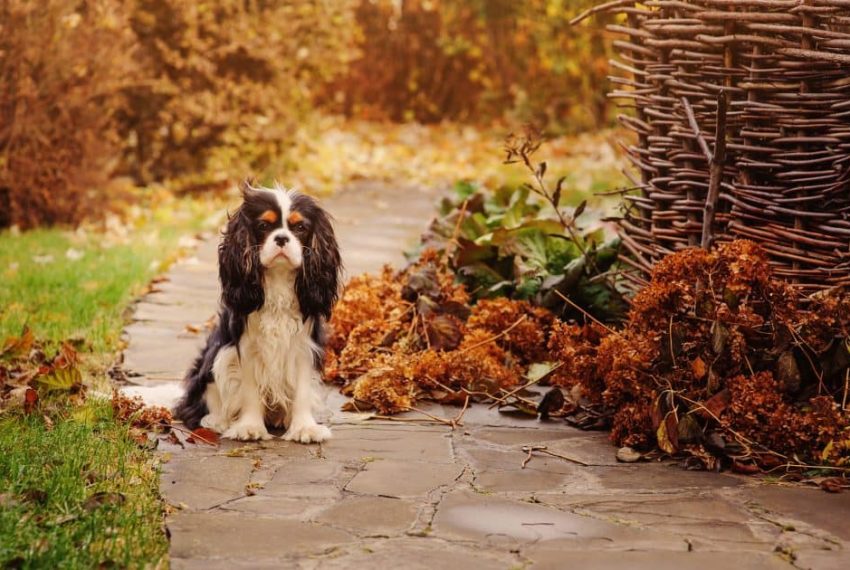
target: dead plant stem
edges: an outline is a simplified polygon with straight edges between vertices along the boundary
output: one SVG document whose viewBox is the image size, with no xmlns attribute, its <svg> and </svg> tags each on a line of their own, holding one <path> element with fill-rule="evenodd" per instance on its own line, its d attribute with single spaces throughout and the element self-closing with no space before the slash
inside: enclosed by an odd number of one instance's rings
<svg viewBox="0 0 850 570">
<path fill-rule="evenodd" d="M 519 325 L 523 321 L 527 318 L 527 315 L 523 315 L 512 324 L 506 329 L 500 333 L 492 337 L 468 347 L 467 347 L 462 350 L 458 351 L 458 354 L 463 354 L 469 351 L 480 347 L 495 341 L 504 336 Z"/>
</svg>

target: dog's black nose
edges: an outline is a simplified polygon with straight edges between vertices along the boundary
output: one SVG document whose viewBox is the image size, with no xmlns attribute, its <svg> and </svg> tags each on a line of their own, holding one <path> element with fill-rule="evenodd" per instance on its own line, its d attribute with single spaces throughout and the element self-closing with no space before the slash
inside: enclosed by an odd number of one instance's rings
<svg viewBox="0 0 850 570">
<path fill-rule="evenodd" d="M 288 242 L 289 241 L 289 237 L 284 235 L 277 235 L 274 239 L 275 243 L 280 247 L 281 247 L 285 246 Z"/>
</svg>

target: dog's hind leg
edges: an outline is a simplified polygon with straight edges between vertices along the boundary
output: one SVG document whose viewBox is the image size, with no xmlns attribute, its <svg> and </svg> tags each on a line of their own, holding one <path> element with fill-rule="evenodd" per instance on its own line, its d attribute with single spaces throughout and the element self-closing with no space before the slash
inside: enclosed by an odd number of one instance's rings
<svg viewBox="0 0 850 570">
<path fill-rule="evenodd" d="M 221 396 L 216 382 L 212 382 L 207 387 L 205 394 L 205 400 L 209 413 L 204 416 L 200 421 L 201 426 L 212 430 L 219 433 L 223 433 L 227 428 L 229 423 L 224 416 L 222 407 Z"/>
<path fill-rule="evenodd" d="M 219 351 L 213 363 L 212 372 L 213 381 L 208 384 L 205 394 L 205 402 L 209 413 L 200 420 L 200 426 L 210 429 L 219 433 L 223 433 L 228 429 L 238 410 L 238 404 L 234 402 L 233 392 L 240 384 L 239 356 L 235 346 L 226 346 Z"/>
</svg>

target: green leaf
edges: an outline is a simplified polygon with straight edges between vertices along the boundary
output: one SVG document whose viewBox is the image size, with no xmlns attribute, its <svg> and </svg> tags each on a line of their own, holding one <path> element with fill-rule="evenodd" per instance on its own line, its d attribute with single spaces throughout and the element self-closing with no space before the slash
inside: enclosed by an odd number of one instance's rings
<svg viewBox="0 0 850 570">
<path fill-rule="evenodd" d="M 480 245 L 477 243 L 464 238 L 458 238 L 459 245 L 453 257 L 453 265 L 458 268 L 475 263 L 487 261 L 496 258 L 497 254 L 497 249 L 489 244 L 489 240 L 477 240 L 485 242 Z"/>
<path fill-rule="evenodd" d="M 467 199 L 475 193 L 478 189 L 477 184 L 471 181 L 466 180 L 462 180 L 455 183 L 454 190 L 457 197 L 461 202 Z"/>
<path fill-rule="evenodd" d="M 39 377 L 35 380 L 37 384 L 48 391 L 69 391 L 75 387 L 82 384 L 82 376 L 80 370 L 74 366 L 70 368 L 57 368 L 51 374 Z"/>
<path fill-rule="evenodd" d="M 504 256 L 519 255 L 527 264 L 544 270 L 547 262 L 547 236 L 540 230 L 533 228 L 523 228 L 515 231 L 500 230 L 494 233 L 493 243 L 499 245 L 499 253 Z"/>
<path fill-rule="evenodd" d="M 516 289 L 515 297 L 519 299 L 526 300 L 533 298 L 539 291 L 541 287 L 541 278 L 537 277 L 531 277 L 523 280 Z"/>
</svg>

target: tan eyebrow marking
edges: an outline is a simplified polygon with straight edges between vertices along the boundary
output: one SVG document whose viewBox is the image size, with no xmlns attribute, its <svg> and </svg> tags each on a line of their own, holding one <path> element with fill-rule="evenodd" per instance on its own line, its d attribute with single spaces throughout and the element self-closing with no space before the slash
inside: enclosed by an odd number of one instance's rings
<svg viewBox="0 0 850 570">
<path fill-rule="evenodd" d="M 273 224 L 278 221 L 278 215 L 275 211 L 271 210 L 267 210 L 259 217 L 259 221 L 260 220 Z"/>
<path fill-rule="evenodd" d="M 287 219 L 288 224 L 292 225 L 300 222 L 303 221 L 303 217 L 299 212 L 295 211 L 294 211 L 289 214 L 289 215 Z"/>
</svg>

